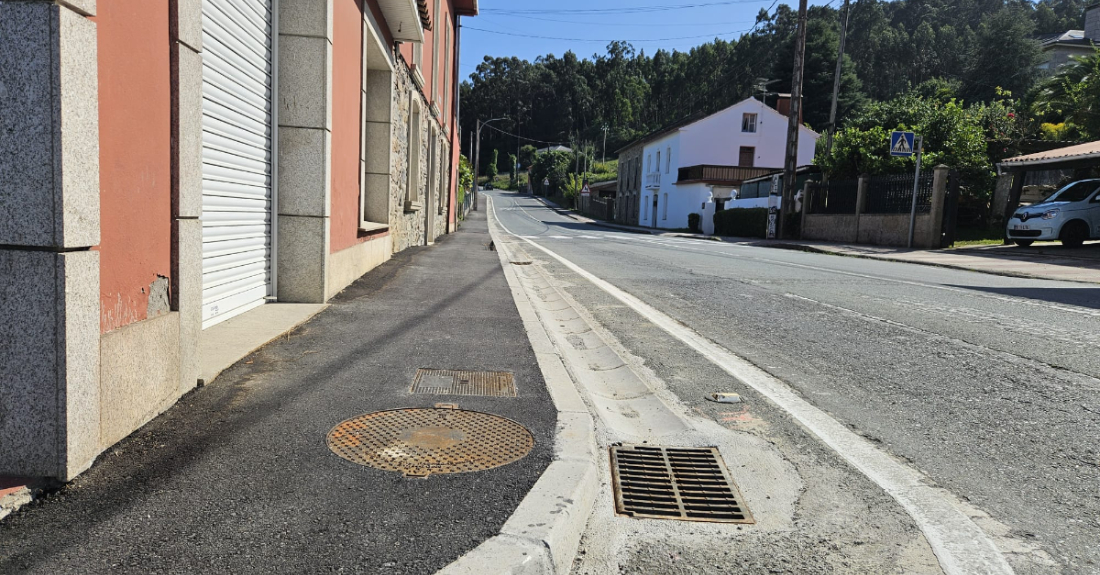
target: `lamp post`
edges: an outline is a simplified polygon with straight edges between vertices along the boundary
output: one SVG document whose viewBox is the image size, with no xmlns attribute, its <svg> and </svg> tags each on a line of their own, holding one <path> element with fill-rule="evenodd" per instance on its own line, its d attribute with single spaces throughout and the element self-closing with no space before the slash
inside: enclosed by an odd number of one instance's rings
<svg viewBox="0 0 1100 575">
<path fill-rule="evenodd" d="M 477 212 L 479 203 L 478 198 L 479 155 L 480 147 L 480 135 L 482 127 L 494 121 L 506 119 L 505 117 L 497 117 L 484 122 L 478 121 L 476 133 L 476 144 L 474 152 L 474 173 L 472 194 L 473 196 L 473 210 Z"/>
</svg>

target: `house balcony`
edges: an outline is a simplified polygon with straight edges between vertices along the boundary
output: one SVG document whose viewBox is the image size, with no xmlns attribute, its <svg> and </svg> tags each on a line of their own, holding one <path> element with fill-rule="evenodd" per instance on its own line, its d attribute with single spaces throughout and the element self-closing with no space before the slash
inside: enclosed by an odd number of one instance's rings
<svg viewBox="0 0 1100 575">
<path fill-rule="evenodd" d="M 766 175 L 782 169 L 776 168 L 709 165 L 696 165 L 678 169 L 677 184 L 696 183 L 700 182 L 710 184 L 720 185 L 739 186 L 746 180 Z"/>
<path fill-rule="evenodd" d="M 646 173 L 645 184 L 645 188 L 648 189 L 659 188 L 661 184 L 661 172 L 652 172 L 647 174 Z"/>
</svg>

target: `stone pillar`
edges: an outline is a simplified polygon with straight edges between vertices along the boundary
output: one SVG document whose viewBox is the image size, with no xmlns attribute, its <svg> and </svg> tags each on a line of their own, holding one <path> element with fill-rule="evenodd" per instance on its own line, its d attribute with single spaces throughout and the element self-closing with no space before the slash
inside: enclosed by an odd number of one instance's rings
<svg viewBox="0 0 1100 575">
<path fill-rule="evenodd" d="M 332 25 L 333 11 L 332 0 L 280 0 L 279 6 L 278 54 L 279 64 L 278 74 L 277 195 L 277 298 L 285 302 L 323 303 L 326 295 L 330 228 L 332 85 Z"/>
<path fill-rule="evenodd" d="M 808 180 L 804 183 L 800 228 L 800 232 L 805 229 L 806 218 L 811 209 L 812 201 L 811 195 L 813 191 L 812 181 Z"/>
<path fill-rule="evenodd" d="M 933 188 L 928 226 L 925 231 L 924 238 L 915 240 L 919 246 L 929 249 L 936 249 L 941 248 L 942 232 L 946 192 L 949 179 L 950 168 L 944 165 L 937 165 L 934 169 Z"/>
<path fill-rule="evenodd" d="M 853 241 L 860 244 L 860 238 L 859 234 L 861 214 L 865 211 L 866 207 L 867 196 L 870 177 L 868 174 L 863 174 L 858 178 L 857 189 L 857 195 L 855 213 L 855 236 Z"/>
<path fill-rule="evenodd" d="M 71 478 L 87 468 L 98 453 L 99 425 L 99 257 L 91 248 L 99 244 L 99 157 L 97 43 L 94 0 L 0 2 L 0 318 L 0 474 Z"/>
<path fill-rule="evenodd" d="M 174 246 L 172 280 L 173 306 L 180 314 L 180 394 L 196 386 L 198 378 L 198 345 L 202 321 L 202 29 L 201 0 L 170 0 L 170 28 L 172 77 L 173 173 L 173 240 Z"/>
</svg>

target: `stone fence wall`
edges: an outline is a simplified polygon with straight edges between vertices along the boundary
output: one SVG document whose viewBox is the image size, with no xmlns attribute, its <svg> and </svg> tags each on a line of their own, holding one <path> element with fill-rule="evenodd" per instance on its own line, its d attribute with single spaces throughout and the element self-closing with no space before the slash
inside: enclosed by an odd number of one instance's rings
<svg viewBox="0 0 1100 575">
<path fill-rule="evenodd" d="M 869 192 L 870 178 L 866 176 L 860 178 L 854 214 L 812 214 L 813 201 L 804 201 L 801 230 L 802 239 L 886 246 L 906 247 L 908 241 L 910 214 L 866 213 Z M 941 165 L 935 167 L 930 213 L 917 213 L 915 223 L 913 248 L 936 249 L 941 248 L 945 198 L 950 168 Z M 812 183 L 808 182 L 805 189 L 805 198 L 815 191 Z"/>
</svg>

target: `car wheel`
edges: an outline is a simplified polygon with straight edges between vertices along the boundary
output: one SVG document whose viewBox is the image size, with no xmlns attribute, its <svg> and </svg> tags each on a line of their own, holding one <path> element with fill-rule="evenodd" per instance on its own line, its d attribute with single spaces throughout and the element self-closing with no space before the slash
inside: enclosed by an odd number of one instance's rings
<svg viewBox="0 0 1100 575">
<path fill-rule="evenodd" d="M 1013 240 L 1016 245 L 1022 247 L 1028 247 L 1032 245 L 1034 241 L 1035 240 L 1027 240 L 1015 239 L 1017 240 Z"/>
<path fill-rule="evenodd" d="M 1068 223 L 1062 228 L 1059 238 L 1064 246 L 1073 248 L 1080 247 L 1088 237 L 1089 231 L 1087 225 L 1083 222 L 1074 220 Z"/>
</svg>

